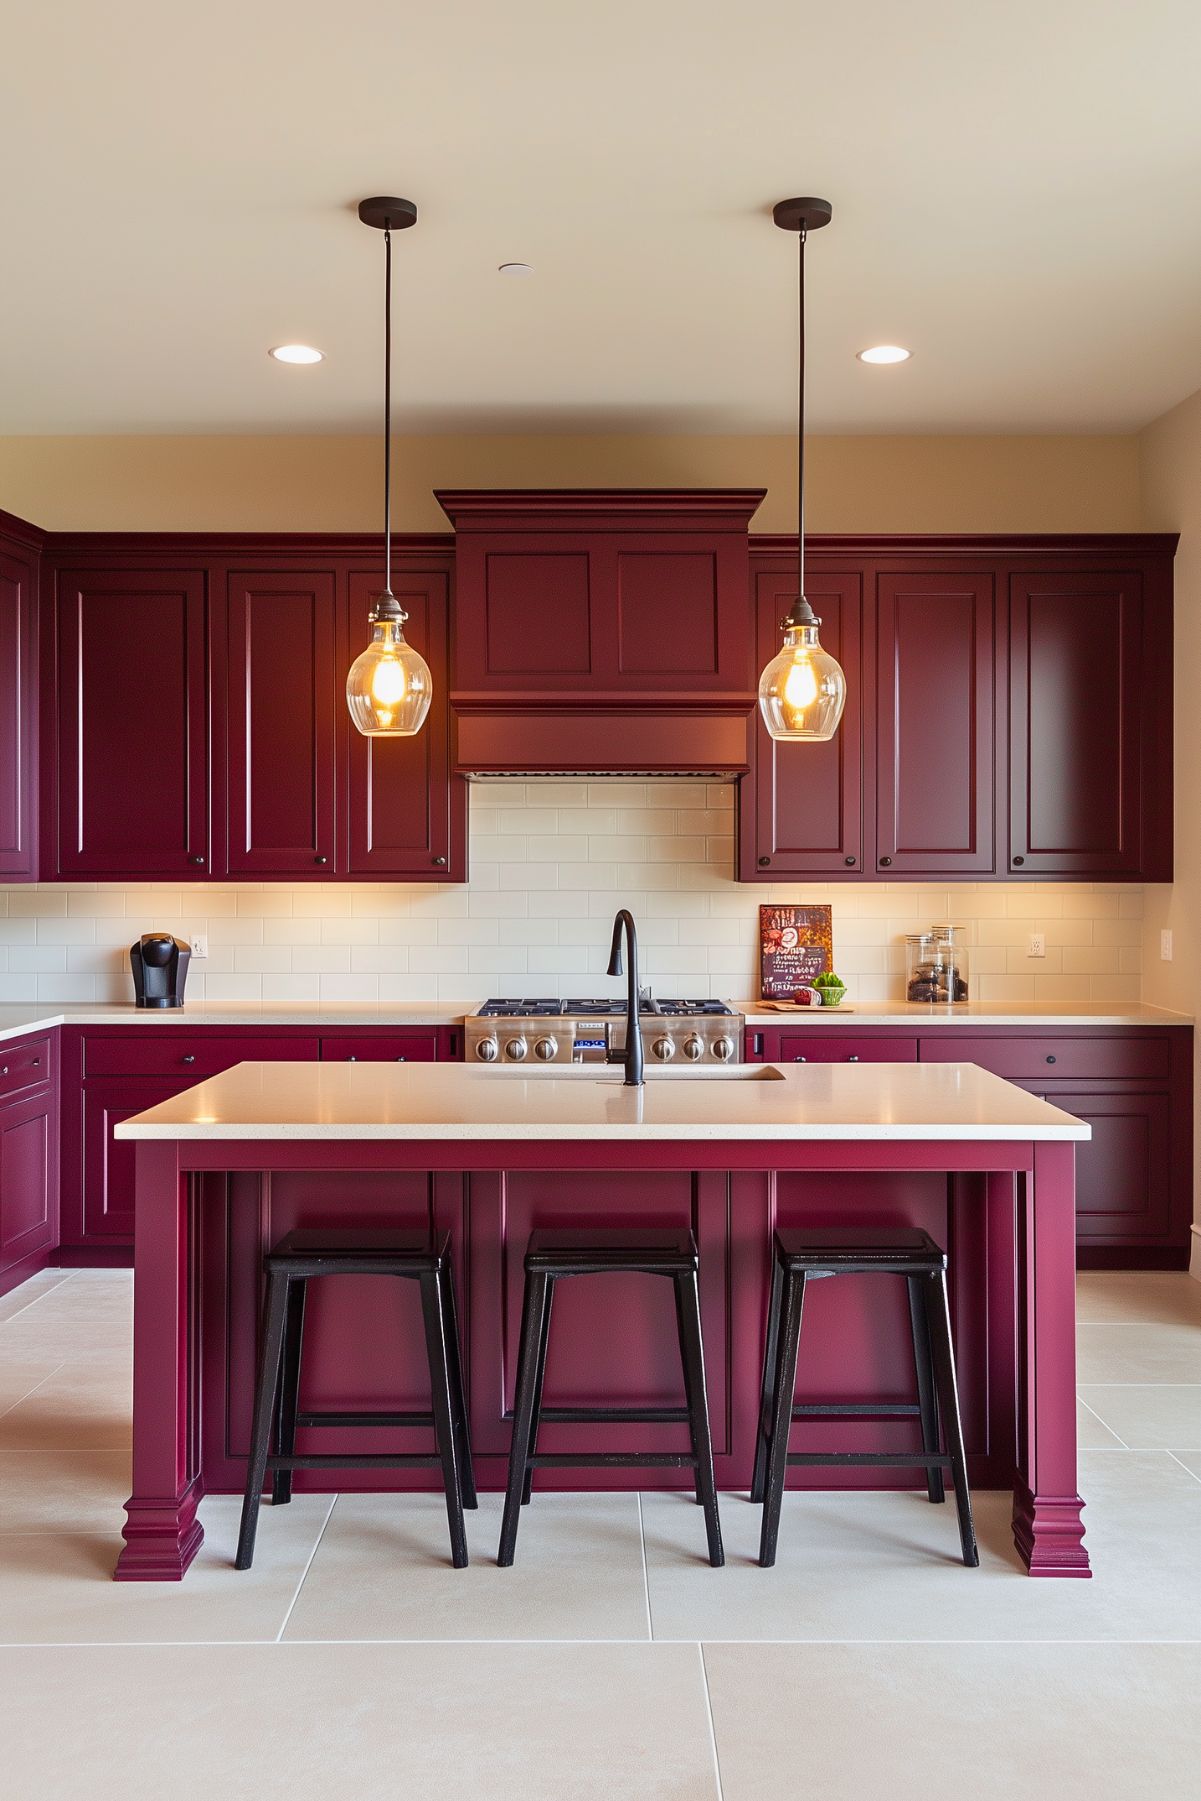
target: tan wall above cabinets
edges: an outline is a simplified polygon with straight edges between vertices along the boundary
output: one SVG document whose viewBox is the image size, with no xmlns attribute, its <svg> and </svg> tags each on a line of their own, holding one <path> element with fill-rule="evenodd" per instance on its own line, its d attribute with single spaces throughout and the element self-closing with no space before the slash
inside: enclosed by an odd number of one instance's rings
<svg viewBox="0 0 1201 1801">
<path fill-rule="evenodd" d="M 54 531 L 375 531 L 379 522 L 380 448 L 375 436 L 0 437 L 0 507 Z M 1129 436 L 813 436 L 807 446 L 809 529 L 839 533 L 1117 532 L 1141 528 L 1137 439 Z M 447 523 L 432 495 L 437 487 L 767 487 L 768 494 L 753 523 L 754 533 L 795 530 L 795 441 L 789 436 L 614 436 L 490 436 L 396 437 L 394 453 L 394 524 L 399 531 L 441 531 Z"/>
</svg>

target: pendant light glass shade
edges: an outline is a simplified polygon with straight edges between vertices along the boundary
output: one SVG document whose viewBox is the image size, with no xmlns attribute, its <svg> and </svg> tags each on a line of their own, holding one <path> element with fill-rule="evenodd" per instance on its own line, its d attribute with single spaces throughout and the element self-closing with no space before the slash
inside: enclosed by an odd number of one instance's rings
<svg viewBox="0 0 1201 1801">
<path fill-rule="evenodd" d="M 375 618 L 371 642 L 351 665 L 346 684 L 347 703 L 354 726 L 365 736 L 412 736 L 419 732 L 429 712 L 432 699 L 432 675 L 420 653 L 405 640 L 403 628 L 404 615 L 398 611 L 397 616 Z"/>
<path fill-rule="evenodd" d="M 786 621 L 783 649 L 765 668 L 759 682 L 759 707 L 771 738 L 783 740 L 827 741 L 832 738 L 839 724 L 846 701 L 846 678 L 838 661 L 822 648 L 818 635 L 819 619 L 810 624 L 794 625 Z"/>
<path fill-rule="evenodd" d="M 818 634 L 820 623 L 805 597 L 805 443 L 804 420 L 805 345 L 805 245 L 808 231 L 829 223 L 832 208 L 827 201 L 809 198 L 779 202 L 773 214 L 776 225 L 799 233 L 798 480 L 798 595 L 787 618 L 780 623 L 785 636 L 781 650 L 765 667 L 760 678 L 758 696 L 760 712 L 770 736 L 777 741 L 822 742 L 832 739 L 840 723 L 847 696 L 846 676 L 836 659 L 821 646 Z"/>
<path fill-rule="evenodd" d="M 346 686 L 347 704 L 354 726 L 365 737 L 412 737 L 420 731 L 430 710 L 433 691 L 431 670 L 419 652 L 406 641 L 403 628 L 407 617 L 391 590 L 391 335 L 392 231 L 416 224 L 417 208 L 409 201 L 393 197 L 378 197 L 361 202 L 358 210 L 361 222 L 384 232 L 385 256 L 384 378 L 384 543 L 385 583 L 371 614 L 372 640 L 350 666 Z"/>
</svg>

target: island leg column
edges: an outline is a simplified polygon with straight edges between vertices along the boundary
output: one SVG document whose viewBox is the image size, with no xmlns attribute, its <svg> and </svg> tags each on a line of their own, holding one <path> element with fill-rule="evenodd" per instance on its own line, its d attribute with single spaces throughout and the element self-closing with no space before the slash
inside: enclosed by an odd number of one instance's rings
<svg viewBox="0 0 1201 1801">
<path fill-rule="evenodd" d="M 1081 1515 L 1084 1503 L 1077 1489 L 1075 1345 L 1075 1237 L 1074 1146 L 1070 1143 L 1038 1143 L 1033 1146 L 1033 1179 L 1025 1178 L 1018 1202 L 1018 1275 L 1020 1298 L 1019 1466 L 1015 1486 L 1013 1538 L 1033 1577 L 1091 1577 Z"/>
<path fill-rule="evenodd" d="M 177 1143 L 142 1140 L 136 1144 L 133 1426 L 133 1492 L 126 1506 L 125 1544 L 115 1571 L 116 1580 L 181 1581 L 204 1536 L 195 1512 L 202 1493 L 193 1435 L 193 1224 L 188 1175 L 180 1169 Z"/>
</svg>

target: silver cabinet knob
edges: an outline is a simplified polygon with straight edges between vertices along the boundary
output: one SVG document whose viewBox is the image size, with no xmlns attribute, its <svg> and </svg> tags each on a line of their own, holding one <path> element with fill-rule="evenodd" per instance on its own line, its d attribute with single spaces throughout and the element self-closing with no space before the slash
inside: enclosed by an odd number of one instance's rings
<svg viewBox="0 0 1201 1801">
<path fill-rule="evenodd" d="M 849 1062 L 859 1062 L 860 1058 L 858 1054 L 849 1054 L 846 1060 Z"/>
<path fill-rule="evenodd" d="M 528 1046 L 524 1037 L 508 1040 L 505 1045 L 505 1056 L 510 1060 L 517 1062 L 524 1060 L 528 1053 Z"/>
<path fill-rule="evenodd" d="M 660 1036 L 653 1041 L 652 1048 L 653 1055 L 661 1061 L 668 1062 L 675 1054 L 676 1047 L 673 1040 L 665 1036 Z"/>
<path fill-rule="evenodd" d="M 735 1048 L 732 1039 L 723 1036 L 716 1041 L 713 1047 L 715 1056 L 722 1061 L 728 1061 L 733 1057 Z"/>
<path fill-rule="evenodd" d="M 698 1060 L 703 1056 L 704 1046 L 699 1036 L 693 1034 L 685 1040 L 683 1048 L 684 1055 L 690 1060 L 694 1061 Z"/>
<path fill-rule="evenodd" d="M 535 1041 L 534 1050 L 535 1056 L 542 1061 L 548 1061 L 553 1060 L 557 1053 L 557 1044 L 552 1038 L 542 1037 Z"/>
<path fill-rule="evenodd" d="M 494 1037 L 480 1039 L 476 1047 L 476 1055 L 478 1059 L 487 1062 L 495 1061 L 499 1053 L 498 1040 Z"/>
</svg>

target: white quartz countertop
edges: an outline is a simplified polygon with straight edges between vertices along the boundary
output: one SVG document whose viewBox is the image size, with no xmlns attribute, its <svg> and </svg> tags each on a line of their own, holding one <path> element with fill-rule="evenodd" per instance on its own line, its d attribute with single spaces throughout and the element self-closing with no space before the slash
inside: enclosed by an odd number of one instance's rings
<svg viewBox="0 0 1201 1801">
<path fill-rule="evenodd" d="M 479 1003 L 458 1001 L 337 1005 L 314 1002 L 281 1003 L 192 1003 L 179 1010 L 139 1010 L 130 1002 L 49 1005 L 37 1002 L 0 1004 L 0 1041 L 59 1026 L 163 1028 L 307 1027 L 318 1031 L 392 1027 L 455 1026 L 477 1011 Z M 735 1001 L 730 1004 L 745 1016 L 747 1025 L 826 1030 L 852 1030 L 857 1027 L 911 1025 L 924 1031 L 950 1026 L 1066 1028 L 1077 1027 L 1188 1027 L 1194 1023 L 1191 1015 L 1136 1003 L 1032 1003 L 1009 1005 L 974 1003 L 937 1007 L 900 1002 L 845 1003 L 841 1008 L 797 1008 L 782 1012 L 764 1009 L 759 1001 Z"/>
<path fill-rule="evenodd" d="M 650 1071 L 644 1088 L 624 1088 L 621 1067 L 542 1073 L 488 1069 L 459 1064 L 312 1064 L 248 1062 L 209 1079 L 114 1127 L 118 1139 L 215 1140 L 708 1140 L 1086 1140 L 1089 1126 L 972 1064 L 750 1065 L 696 1072 Z"/>
</svg>

